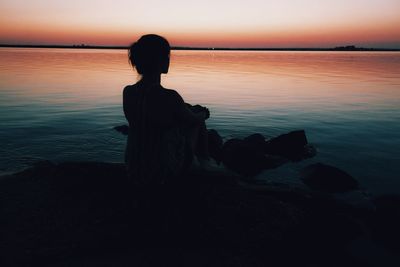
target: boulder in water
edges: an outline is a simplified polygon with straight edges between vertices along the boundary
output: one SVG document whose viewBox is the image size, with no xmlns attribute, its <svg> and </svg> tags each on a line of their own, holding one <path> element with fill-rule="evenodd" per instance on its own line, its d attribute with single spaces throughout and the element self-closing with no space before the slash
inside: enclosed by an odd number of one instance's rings
<svg viewBox="0 0 400 267">
<path fill-rule="evenodd" d="M 267 154 L 275 155 L 279 155 L 287 158 L 291 160 L 299 160 L 304 158 L 305 147 L 308 143 L 306 135 L 304 130 L 293 131 L 279 136 L 271 139 L 266 143 L 264 151 Z"/>
<path fill-rule="evenodd" d="M 302 169 L 300 173 L 302 181 L 313 190 L 320 191 L 328 193 L 335 193 L 346 192 L 358 189 L 358 184 L 357 180 L 344 171 L 332 166 L 321 163 L 317 163 L 308 166 Z"/>
</svg>

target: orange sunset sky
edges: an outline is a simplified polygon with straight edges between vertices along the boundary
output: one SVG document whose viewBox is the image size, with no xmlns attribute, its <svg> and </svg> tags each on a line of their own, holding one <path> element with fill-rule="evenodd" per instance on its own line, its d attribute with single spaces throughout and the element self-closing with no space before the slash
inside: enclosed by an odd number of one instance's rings
<svg viewBox="0 0 400 267">
<path fill-rule="evenodd" d="M 400 0 L 218 0 L 210 1 L 176 0 L 163 1 L 159 0 L 146 0 L 142 1 L 130 0 L 0 0 L 0 44 L 51 44 L 128 45 L 142 34 L 155 33 L 165 36 L 173 46 L 212 47 L 331 47 L 350 44 L 365 47 L 400 48 Z"/>
</svg>

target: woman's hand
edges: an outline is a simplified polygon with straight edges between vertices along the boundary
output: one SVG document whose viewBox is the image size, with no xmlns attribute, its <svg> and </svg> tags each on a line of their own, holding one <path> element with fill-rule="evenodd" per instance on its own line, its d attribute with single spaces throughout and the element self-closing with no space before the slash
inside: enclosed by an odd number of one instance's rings
<svg viewBox="0 0 400 267">
<path fill-rule="evenodd" d="M 208 119 L 210 116 L 210 112 L 208 108 L 204 107 L 204 110 L 206 114 L 205 119 Z"/>
<path fill-rule="evenodd" d="M 192 106 L 192 111 L 195 113 L 204 113 L 204 118 L 205 120 L 209 118 L 210 117 L 210 113 L 209 109 L 200 105 L 194 105 L 196 106 Z"/>
<path fill-rule="evenodd" d="M 210 117 L 210 113 L 209 109 L 200 105 L 191 105 L 187 103 L 185 103 L 186 105 L 190 110 L 190 111 L 194 113 L 195 115 L 200 116 L 205 120 L 209 118 Z"/>
</svg>

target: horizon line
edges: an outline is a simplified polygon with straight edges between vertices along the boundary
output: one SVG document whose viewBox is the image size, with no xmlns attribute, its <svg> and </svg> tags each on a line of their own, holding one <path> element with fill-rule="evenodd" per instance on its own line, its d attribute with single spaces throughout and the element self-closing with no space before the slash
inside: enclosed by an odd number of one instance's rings
<svg viewBox="0 0 400 267">
<path fill-rule="evenodd" d="M 326 48 L 297 47 L 288 47 L 284 48 L 276 47 L 262 47 L 258 48 L 250 47 L 235 47 L 231 48 L 227 47 L 195 47 L 175 46 L 171 46 L 171 50 L 188 50 L 217 51 L 375 51 L 377 52 L 382 51 L 386 51 L 391 52 L 400 51 L 400 48 L 374 48 L 358 47 L 354 45 L 345 45 L 341 46 Z M 88 45 L 84 44 L 74 45 L 69 45 L 51 44 L 47 45 L 41 44 L 0 44 L 0 47 L 23 48 L 55 48 L 78 49 L 114 49 L 119 50 L 128 49 L 130 46 L 106 45 Z"/>
</svg>

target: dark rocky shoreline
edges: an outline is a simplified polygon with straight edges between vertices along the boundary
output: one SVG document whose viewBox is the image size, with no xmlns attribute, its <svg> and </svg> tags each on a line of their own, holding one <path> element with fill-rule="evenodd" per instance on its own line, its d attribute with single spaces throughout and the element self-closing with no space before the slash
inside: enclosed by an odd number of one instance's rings
<svg viewBox="0 0 400 267">
<path fill-rule="evenodd" d="M 193 171 L 185 175 L 181 180 L 162 187 L 136 189 L 126 177 L 124 164 L 95 162 L 68 162 L 60 163 L 42 162 L 24 171 L 0 178 L 0 266 L 163 266 L 167 265 L 200 266 L 375 266 L 377 262 L 385 266 L 396 266 L 396 253 L 400 252 L 398 241 L 400 237 L 400 196 L 384 196 L 372 199 L 358 188 L 358 181 L 340 169 L 323 164 L 314 164 L 305 168 L 299 175 L 307 187 L 300 188 L 282 184 L 260 185 L 252 182 L 251 177 L 260 171 L 279 166 L 289 161 L 297 161 L 313 156 L 316 152 L 307 142 L 304 131 L 297 131 L 268 140 L 258 134 L 242 139 L 234 139 L 222 142 L 217 132 L 211 132 L 212 155 L 218 162 L 222 162 L 231 171 Z M 339 194 L 354 194 L 359 201 L 351 202 L 341 199 Z M 353 204 L 362 202 L 366 205 Z"/>
</svg>

